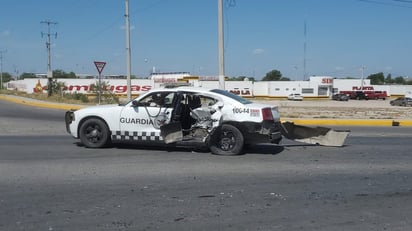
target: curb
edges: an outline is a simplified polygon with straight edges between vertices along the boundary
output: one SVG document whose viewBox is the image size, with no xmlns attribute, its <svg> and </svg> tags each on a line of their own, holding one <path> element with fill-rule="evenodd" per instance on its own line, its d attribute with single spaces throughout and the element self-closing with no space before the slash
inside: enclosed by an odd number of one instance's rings
<svg viewBox="0 0 412 231">
<path fill-rule="evenodd" d="M 48 108 L 52 109 L 65 110 L 76 110 L 84 107 L 86 106 L 71 104 L 57 103 L 41 101 L 39 100 L 27 98 L 16 96 L 12 96 L 1 94 L 0 95 L 0 100 L 3 100 L 19 104 L 37 107 Z"/>
<path fill-rule="evenodd" d="M 381 119 L 291 119 L 287 118 L 283 119 L 283 118 L 280 120 L 285 121 L 290 121 L 296 123 L 294 124 L 307 125 L 317 125 L 340 126 L 388 126 L 386 127 L 393 126 L 412 126 L 412 120 L 403 120 Z"/>
<path fill-rule="evenodd" d="M 299 125 L 311 125 L 318 126 L 322 125 L 333 126 L 388 126 L 386 127 L 393 126 L 412 126 L 412 120 L 403 120 L 381 119 L 310 119 L 288 118 L 281 118 L 281 121 L 287 121 L 292 122 Z M 62 110 L 77 110 L 88 106 L 81 105 L 47 102 L 23 97 L 0 94 L 0 100 L 3 100 L 15 103 L 20 104 L 31 106 Z"/>
</svg>

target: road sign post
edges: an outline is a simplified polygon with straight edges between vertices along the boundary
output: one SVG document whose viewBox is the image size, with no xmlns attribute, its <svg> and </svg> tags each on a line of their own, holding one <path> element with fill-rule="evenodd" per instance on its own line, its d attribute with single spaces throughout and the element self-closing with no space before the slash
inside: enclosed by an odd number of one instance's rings
<svg viewBox="0 0 412 231">
<path fill-rule="evenodd" d="M 99 88 L 98 93 L 98 104 L 102 103 L 101 102 L 102 87 L 101 84 L 101 74 L 106 64 L 106 62 L 96 61 L 94 61 L 94 63 L 99 74 L 98 79 Z"/>
</svg>

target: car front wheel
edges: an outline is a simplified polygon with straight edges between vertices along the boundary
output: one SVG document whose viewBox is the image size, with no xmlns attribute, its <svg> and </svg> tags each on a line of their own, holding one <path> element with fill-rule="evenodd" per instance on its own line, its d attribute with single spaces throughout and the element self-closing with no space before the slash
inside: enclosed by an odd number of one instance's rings
<svg viewBox="0 0 412 231">
<path fill-rule="evenodd" d="M 220 155 L 238 155 L 242 152 L 244 144 L 244 138 L 241 132 L 235 127 L 231 125 L 225 124 L 215 132 L 212 138 L 210 145 L 210 149 L 213 154 Z"/>
<path fill-rule="evenodd" d="M 92 148 L 100 148 L 104 147 L 108 144 L 110 140 L 109 135 L 109 130 L 107 126 L 102 120 L 95 118 L 90 118 L 83 122 L 80 127 L 79 132 L 79 136 L 82 143 L 85 147 Z"/>
</svg>

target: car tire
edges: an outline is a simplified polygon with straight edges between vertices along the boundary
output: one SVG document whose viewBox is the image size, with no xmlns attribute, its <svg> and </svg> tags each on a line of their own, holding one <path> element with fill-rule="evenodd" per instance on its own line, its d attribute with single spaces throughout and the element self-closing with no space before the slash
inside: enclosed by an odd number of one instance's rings
<svg viewBox="0 0 412 231">
<path fill-rule="evenodd" d="M 233 155 L 238 155 L 242 153 L 244 144 L 244 139 L 243 135 L 240 130 L 233 126 L 228 124 L 224 124 L 219 128 L 214 133 L 210 142 L 210 149 L 213 154 L 230 156 Z"/>
<path fill-rule="evenodd" d="M 110 137 L 109 130 L 105 122 L 104 122 L 100 119 L 94 118 L 90 118 L 83 122 L 80 127 L 79 132 L 79 136 L 82 143 L 85 147 L 90 148 L 100 148 L 105 147 L 109 144 L 110 140 Z"/>
</svg>

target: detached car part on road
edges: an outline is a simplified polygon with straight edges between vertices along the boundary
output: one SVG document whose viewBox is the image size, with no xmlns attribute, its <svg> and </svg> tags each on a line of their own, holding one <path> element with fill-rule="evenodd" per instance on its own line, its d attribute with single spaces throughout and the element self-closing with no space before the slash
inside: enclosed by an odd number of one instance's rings
<svg viewBox="0 0 412 231">
<path fill-rule="evenodd" d="M 288 138 L 292 139 L 297 135 L 290 131 L 293 126 L 282 126 L 277 106 L 254 103 L 241 97 L 224 90 L 187 87 L 175 87 L 171 88 L 154 89 L 123 105 L 104 105 L 89 107 L 74 111 L 67 111 L 65 117 L 66 129 L 74 138 L 78 138 L 85 147 L 92 148 L 101 148 L 117 142 L 127 142 L 145 145 L 163 145 L 182 146 L 196 148 L 208 148 L 213 154 L 224 155 L 237 155 L 242 153 L 244 145 L 260 143 L 271 143 L 278 144 L 282 139 L 282 134 L 288 134 Z M 324 136 L 327 134 L 319 134 L 316 128 L 309 128 L 313 131 L 298 135 L 298 139 Z M 344 139 L 337 142 L 333 142 L 330 146 L 343 146 Z M 309 142 L 328 146 L 328 143 L 311 140 Z"/>
</svg>

